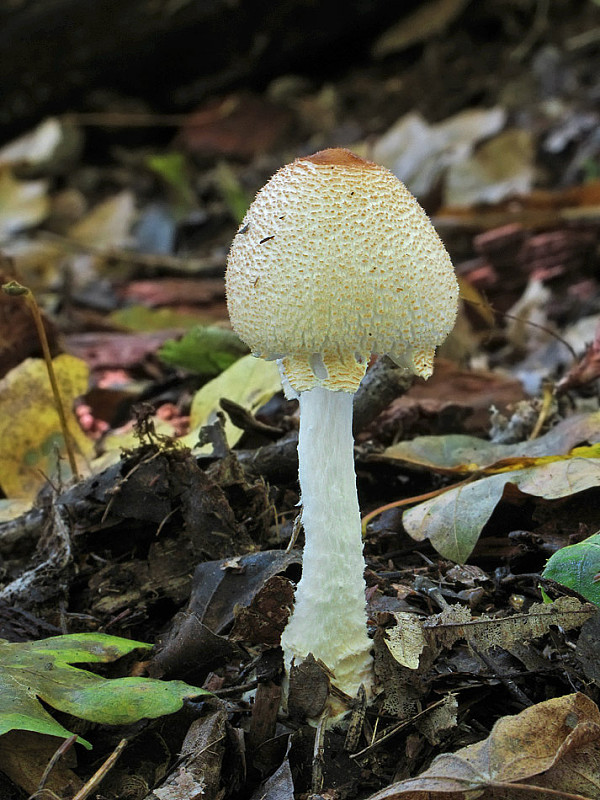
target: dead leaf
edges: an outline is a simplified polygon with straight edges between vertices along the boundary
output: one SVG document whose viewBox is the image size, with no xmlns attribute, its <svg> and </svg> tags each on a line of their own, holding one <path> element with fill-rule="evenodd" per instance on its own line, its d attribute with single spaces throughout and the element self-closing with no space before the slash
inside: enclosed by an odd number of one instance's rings
<svg viewBox="0 0 600 800">
<path fill-rule="evenodd" d="M 299 553 L 293 551 L 289 553 L 275 550 L 255 553 L 242 556 L 238 559 L 239 568 L 235 571 L 224 569 L 225 561 L 206 562 L 197 566 L 194 574 L 190 610 L 214 631 L 218 633 L 223 632 L 234 620 L 236 606 L 250 606 L 255 596 L 271 577 L 283 573 L 293 565 L 297 565 L 300 561 Z"/>
<path fill-rule="evenodd" d="M 294 800 L 294 786 L 292 774 L 287 755 L 280 767 L 274 772 L 272 776 L 261 785 L 252 796 L 251 800 L 283 800 Z"/>
<path fill-rule="evenodd" d="M 42 485 L 49 479 L 57 478 L 60 473 L 64 481 L 68 476 L 68 466 L 64 458 L 64 442 L 44 360 L 27 358 L 17 367 L 9 372 L 0 383 L 0 485 L 7 496 L 33 499 Z M 72 410 L 75 399 L 86 392 L 88 384 L 88 370 L 84 362 L 69 355 L 61 355 L 54 359 L 54 368 L 71 436 L 84 468 L 93 451 L 93 442 L 84 435 Z"/>
<path fill-rule="evenodd" d="M 200 428 L 216 421 L 221 398 L 226 397 L 249 411 L 254 412 L 277 392 L 281 390 L 281 381 L 277 365 L 273 362 L 247 355 L 241 358 L 218 376 L 204 385 L 194 396 L 190 413 L 190 433 L 181 441 L 192 448 L 197 442 Z M 243 433 L 227 417 L 224 427 L 227 442 L 231 448 L 239 441 Z M 210 451 L 211 445 L 206 445 L 203 450 Z"/>
<path fill-rule="evenodd" d="M 7 239 L 14 234 L 39 224 L 49 213 L 50 205 L 47 193 L 47 182 L 42 180 L 35 180 L 23 181 L 16 179 L 9 168 L 4 167 L 0 169 L 0 241 Z"/>
<path fill-rule="evenodd" d="M 45 770 L 61 743 L 58 738 L 24 730 L 12 730 L 0 737 L 0 768 L 16 785 L 21 787 L 28 795 L 33 795 L 37 790 Z M 51 791 L 57 796 L 70 796 L 84 785 L 72 768 L 77 764 L 74 750 L 63 755 L 54 766 L 44 786 L 49 797 Z"/>
<path fill-rule="evenodd" d="M 239 569 L 233 570 L 224 568 L 230 559 L 203 562 L 196 567 L 190 600 L 185 612 L 176 616 L 161 646 L 150 667 L 150 674 L 157 676 L 168 674 L 185 674 L 192 669 L 203 669 L 220 662 L 227 657 L 240 654 L 239 647 L 220 634 L 233 622 L 236 606 L 249 606 L 258 590 L 274 575 L 284 573 L 291 565 L 299 563 L 299 556 L 297 552 L 286 553 L 282 551 L 265 551 L 241 556 L 237 561 Z"/>
<path fill-rule="evenodd" d="M 438 211 L 434 221 L 437 229 L 449 231 L 463 228 L 489 230 L 516 223 L 525 229 L 536 229 L 558 226 L 564 227 L 565 223 L 596 220 L 600 218 L 600 180 L 594 180 L 581 185 L 557 191 L 536 189 L 518 198 L 510 198 L 488 206 L 482 207 L 446 206 Z"/>
<path fill-rule="evenodd" d="M 600 713 L 595 703 L 583 694 L 577 693 L 539 703 L 514 716 L 506 716 L 497 721 L 487 739 L 453 753 L 439 755 L 427 770 L 418 776 L 392 785 L 372 795 L 368 800 L 441 800 L 449 796 L 453 800 L 511 798 L 535 796 L 535 787 L 551 786 L 554 791 L 573 792 L 583 785 L 586 792 L 580 800 L 593 800 L 598 797 Z M 518 789 L 521 784 L 527 784 L 527 792 Z M 536 796 L 543 797 L 543 791 L 539 789 Z"/>
<path fill-rule="evenodd" d="M 394 627 L 386 630 L 385 644 L 396 661 L 409 669 L 418 669 L 420 655 L 427 643 L 426 637 L 423 628 L 423 623 L 416 614 L 405 612 L 397 612 L 393 614 L 398 624 Z"/>
<path fill-rule="evenodd" d="M 461 605 L 450 606 L 441 613 L 425 619 L 405 612 L 391 613 L 398 625 L 385 630 L 385 643 L 394 660 L 413 671 L 419 668 L 420 657 L 427 646 L 435 655 L 442 647 L 450 648 L 459 640 L 464 640 L 484 653 L 497 647 L 509 650 L 516 644 L 522 644 L 545 635 L 552 625 L 559 625 L 566 630 L 582 626 L 595 612 L 594 605 L 583 603 L 574 597 L 564 596 L 551 603 L 533 604 L 527 613 L 501 617 L 490 617 L 484 614 L 473 618 L 469 608 Z"/>
<path fill-rule="evenodd" d="M 302 719 L 316 719 L 322 713 L 328 698 L 330 689 L 330 676 L 322 662 L 315 659 L 311 652 L 300 664 L 292 663 L 289 674 L 289 685 L 287 703 L 290 716 Z"/>
<path fill-rule="evenodd" d="M 192 723 L 183 743 L 177 765 L 162 786 L 153 790 L 152 795 L 162 800 L 192 800 L 192 798 L 203 798 L 203 800 L 215 800 L 223 796 L 221 791 L 223 760 L 225 751 L 227 716 L 225 709 L 220 707 L 205 717 L 196 720 Z"/>
<path fill-rule="evenodd" d="M 588 798 L 596 798 L 600 796 L 600 743 L 599 738 L 600 728 L 596 722 L 581 722 L 567 738 L 557 754 L 556 763 L 545 773 L 534 779 L 530 779 L 527 783 L 544 788 L 578 794 Z"/>
<path fill-rule="evenodd" d="M 383 429 L 383 435 L 397 437 L 404 423 L 410 424 L 411 434 L 415 433 L 415 419 L 429 421 L 426 431 L 436 430 L 435 420 L 446 418 L 453 413 L 465 418 L 460 427 L 467 432 L 487 434 L 489 427 L 490 405 L 505 411 L 508 406 L 525 398 L 525 394 L 520 381 L 485 370 L 467 370 L 445 359 L 436 359 L 436 366 L 433 376 L 427 381 L 417 380 L 405 395 L 394 400 L 378 419 L 376 424 L 378 430 Z"/>
<path fill-rule="evenodd" d="M 403 525 L 413 540 L 422 541 L 428 539 L 442 557 L 463 563 L 467 560 L 474 548 L 482 530 L 500 500 L 509 497 L 507 493 L 511 487 L 516 487 L 523 494 L 551 500 L 567 497 L 600 485 L 600 459 L 576 456 L 507 473 L 502 473 L 457 486 L 432 499 L 420 504 L 405 512 L 403 516 Z"/>
<path fill-rule="evenodd" d="M 595 613 L 594 605 L 587 603 L 583 603 L 574 597 L 564 596 L 551 603 L 534 603 L 526 614 L 515 614 L 510 616 L 489 618 L 486 614 L 472 619 L 469 609 L 462 606 L 452 606 L 440 614 L 423 622 L 431 641 L 446 648 L 451 647 L 457 640 L 464 639 L 485 653 L 496 647 L 510 649 L 515 643 L 523 643 L 542 636 L 547 633 L 552 625 L 558 625 L 567 630 L 579 627 Z"/>
<path fill-rule="evenodd" d="M 135 199 L 133 193 L 129 191 L 124 191 L 100 203 L 80 221 L 71 227 L 68 232 L 68 238 L 86 247 L 101 250 L 122 247 L 127 244 L 135 213 Z"/>
<path fill-rule="evenodd" d="M 481 203 L 496 203 L 510 196 L 526 194 L 531 188 L 535 171 L 534 166 L 535 148 L 532 134 L 523 129 L 508 129 L 482 144 L 473 155 L 451 165 L 446 172 L 444 187 L 444 204 L 452 206 L 471 206 Z"/>
<path fill-rule="evenodd" d="M 502 444 L 479 438 L 460 434 L 450 434 L 446 436 L 423 436 L 393 445 L 377 456 L 377 460 L 396 459 L 405 463 L 450 474 L 465 474 L 484 471 L 492 473 L 508 469 L 512 463 L 512 469 L 532 465 L 532 461 L 549 457 L 565 457 L 578 445 L 584 443 L 594 444 L 600 442 L 600 411 L 587 415 L 574 415 L 562 421 L 538 438 L 514 444 Z"/>
<path fill-rule="evenodd" d="M 373 55 L 377 58 L 381 58 L 390 54 L 400 52 L 405 49 L 421 42 L 427 41 L 442 34 L 447 28 L 462 12 L 470 0 L 432 0 L 422 4 L 413 12 L 403 17 L 400 21 L 385 32 L 376 42 L 373 48 Z"/>
<path fill-rule="evenodd" d="M 39 164 L 48 161 L 60 143 L 62 137 L 61 122 L 55 118 L 48 118 L 33 130 L 7 144 L 0 149 L 0 166 L 6 165 Z"/>
<path fill-rule="evenodd" d="M 172 337 L 173 331 L 163 330 L 137 334 L 109 332 L 92 332 L 72 333 L 64 338 L 64 349 L 71 354 L 85 361 L 92 370 L 116 368 L 129 369 L 141 365 L 147 357 L 155 353 L 163 344 Z"/>
<path fill-rule="evenodd" d="M 233 630 L 230 634 L 230 639 L 234 641 L 241 641 L 251 644 L 263 644 L 273 646 L 279 646 L 281 635 L 287 623 L 294 600 L 294 591 L 290 581 L 278 574 L 269 579 L 257 593 L 248 607 L 240 607 L 237 611 Z"/>
<path fill-rule="evenodd" d="M 600 611 L 597 611 L 594 615 L 587 620 L 583 626 L 577 641 L 576 654 L 579 661 L 587 678 L 595 682 L 597 686 L 600 686 L 600 664 L 598 658 L 598 643 L 600 640 Z"/>
<path fill-rule="evenodd" d="M 225 290 L 223 278 L 208 279 L 167 278 L 163 279 L 130 281 L 120 292 L 120 296 L 128 302 L 139 303 L 147 307 L 206 305 L 224 298 Z"/>
<path fill-rule="evenodd" d="M 232 94 L 225 97 L 208 101 L 198 110 L 190 114 L 178 138 L 180 142 L 186 150 L 200 156 L 232 156 L 236 158 L 250 159 L 261 153 L 271 152 L 291 124 L 291 115 L 287 110 L 253 94 Z"/>
<path fill-rule="evenodd" d="M 40 291 L 46 291 L 58 278 L 65 253 L 63 249 L 57 242 L 18 237 L 7 242 L 2 246 L 3 253 L 14 261 L 16 272 L 19 276 L 19 281 L 35 292 Z"/>
<path fill-rule="evenodd" d="M 72 163 L 80 153 L 82 142 L 81 130 L 67 120 L 51 117 L 45 120 L 32 130 L 3 146 L 0 150 L 0 167 L 6 165 L 17 167 L 22 177 L 28 177 L 30 173 L 34 175 L 57 173 L 65 170 L 66 166 Z"/>
<path fill-rule="evenodd" d="M 423 734 L 429 743 L 433 745 L 440 744 L 443 733 L 448 731 L 453 728 L 458 724 L 458 702 L 456 698 L 453 694 L 448 694 L 443 698 L 442 702 L 433 706 L 425 715 L 421 716 L 415 721 L 415 725 L 419 731 Z"/>
<path fill-rule="evenodd" d="M 476 143 L 500 132 L 506 120 L 506 113 L 504 109 L 498 107 L 490 109 L 467 109 L 439 123 L 431 125 L 417 112 L 410 112 L 397 121 L 377 142 L 373 149 L 372 159 L 387 167 L 408 186 L 417 197 L 425 196 L 438 181 L 441 174 L 450 164 L 462 162 L 471 152 Z"/>
<path fill-rule="evenodd" d="M 583 355 L 570 369 L 566 375 L 559 381 L 556 387 L 556 391 L 561 394 L 567 391 L 582 387 L 596 380 L 600 377 L 600 318 L 596 317 L 590 318 L 585 318 L 586 322 L 591 321 L 595 329 L 593 339 L 587 346 Z"/>
</svg>

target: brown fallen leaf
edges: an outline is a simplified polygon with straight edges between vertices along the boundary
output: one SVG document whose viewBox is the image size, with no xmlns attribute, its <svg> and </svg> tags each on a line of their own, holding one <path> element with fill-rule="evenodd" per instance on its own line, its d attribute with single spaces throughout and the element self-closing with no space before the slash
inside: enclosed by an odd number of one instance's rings
<svg viewBox="0 0 600 800">
<path fill-rule="evenodd" d="M 509 650 L 517 644 L 521 644 L 542 636 L 554 625 L 558 625 L 567 631 L 581 626 L 594 614 L 595 607 L 590 603 L 583 603 L 574 597 L 559 597 L 554 603 L 536 603 L 525 613 L 502 617 L 490 617 L 484 614 L 474 618 L 467 607 L 458 605 L 450 606 L 440 613 L 423 620 L 413 613 L 401 612 L 392 613 L 398 625 L 387 629 L 385 643 L 394 659 L 405 667 L 415 670 L 419 668 L 420 657 L 425 647 L 430 646 L 430 652 L 438 653 L 441 647 L 450 648 L 460 639 L 465 639 L 469 645 L 486 652 L 498 646 Z"/>
<path fill-rule="evenodd" d="M 514 716 L 506 716 L 497 721 L 487 739 L 454 752 L 439 755 L 427 770 L 420 775 L 394 784 L 372 795 L 368 800 L 432 800 L 477 798 L 481 800 L 515 800 L 535 797 L 544 800 L 554 797 L 566 800 L 593 800 L 599 796 L 600 756 L 598 742 L 600 731 L 600 711 L 594 702 L 580 692 L 537 704 Z"/>
<path fill-rule="evenodd" d="M 223 796 L 222 784 L 224 777 L 222 773 L 225 750 L 227 717 L 224 709 L 219 707 L 207 716 L 196 720 L 192 723 L 183 743 L 179 760 L 163 784 L 153 790 L 152 795 L 160 800 L 184 800 L 188 798 L 205 798 L 205 800 L 214 800 Z"/>
<path fill-rule="evenodd" d="M 443 231 L 445 235 L 461 229 L 476 230 L 488 230 L 517 222 L 526 229 L 538 229 L 564 225 L 578 221 L 587 222 L 597 220 L 600 213 L 600 180 L 593 180 L 588 183 L 558 191 L 535 189 L 523 196 L 509 198 L 490 205 L 478 205 L 471 207 L 445 206 L 438 211 L 434 220 L 437 229 Z"/>
<path fill-rule="evenodd" d="M 443 33 L 460 15 L 467 4 L 467 0 L 432 0 L 431 2 L 423 3 L 412 13 L 402 17 L 400 21 L 387 30 L 376 42 L 373 48 L 373 53 L 376 58 L 382 58 L 392 53 L 398 53 L 415 44 L 427 41 Z"/>
<path fill-rule="evenodd" d="M 120 292 L 120 296 L 126 301 L 140 304 L 150 307 L 157 307 L 177 305 L 205 305 L 217 300 L 222 300 L 224 296 L 224 282 L 222 278 L 216 279 L 205 278 L 199 281 L 197 277 L 191 280 L 186 278 L 174 278 L 130 281 Z"/>
<path fill-rule="evenodd" d="M 591 447 L 576 450 L 566 458 L 508 472 L 495 474 L 469 483 L 463 482 L 405 512 L 402 519 L 405 530 L 416 541 L 428 540 L 443 557 L 463 564 L 470 556 L 486 523 L 501 500 L 509 502 L 520 502 L 523 495 L 552 500 L 569 497 L 589 489 L 597 489 L 600 477 L 600 458 L 590 457 Z"/>
<path fill-rule="evenodd" d="M 234 641 L 242 641 L 252 644 L 279 645 L 282 632 L 287 622 L 293 602 L 294 591 L 291 582 L 283 576 L 273 575 L 259 590 L 248 607 L 237 607 L 234 627 L 229 638 Z"/>
<path fill-rule="evenodd" d="M 493 474 L 526 468 L 573 455 L 594 455 L 595 451 L 583 452 L 577 446 L 586 443 L 594 444 L 600 441 L 600 413 L 596 412 L 589 414 L 576 414 L 561 421 L 542 436 L 512 444 L 498 443 L 481 438 L 457 434 L 449 434 L 445 436 L 419 436 L 407 441 L 397 443 L 385 449 L 383 453 L 372 455 L 371 460 L 390 462 L 399 461 L 406 464 L 448 474 Z"/>
<path fill-rule="evenodd" d="M 92 370 L 99 370 L 118 367 L 127 369 L 138 366 L 149 356 L 155 353 L 168 339 L 178 332 L 171 330 L 132 334 L 126 333 L 100 332 L 90 332 L 74 333 L 66 336 L 64 340 L 64 349 L 69 353 L 85 361 Z"/>
<path fill-rule="evenodd" d="M 235 606 L 249 606 L 256 594 L 272 576 L 285 572 L 290 566 L 299 562 L 298 552 L 263 551 L 240 556 L 237 560 L 237 570 L 230 569 L 231 557 L 218 561 L 205 561 L 197 566 L 194 575 L 190 600 L 186 610 L 177 615 L 163 638 L 160 648 L 149 667 L 149 673 L 154 676 L 163 676 L 167 674 L 188 674 L 191 669 L 207 669 L 227 658 L 240 657 L 241 651 L 236 644 L 221 635 L 233 621 Z"/>
<path fill-rule="evenodd" d="M 49 736 L 30 731 L 12 730 L 0 737 L 0 770 L 28 794 L 36 794 L 49 763 L 61 744 L 61 740 L 53 736 Z M 76 752 L 71 749 L 58 759 L 44 782 L 45 792 L 48 797 L 70 795 L 82 787 L 83 783 L 73 770 L 76 764 Z M 43 796 L 43 791 L 39 796 Z"/>
<path fill-rule="evenodd" d="M 376 428 L 378 435 L 383 434 L 384 440 L 387 432 L 397 435 L 402 425 L 410 425 L 412 434 L 424 432 L 437 432 L 435 426 L 448 417 L 457 416 L 464 417 L 460 429 L 466 433 L 489 433 L 489 406 L 493 405 L 501 411 L 526 397 L 520 381 L 483 370 L 464 370 L 449 360 L 436 359 L 436 370 L 428 382 L 418 379 L 407 393 L 393 401 L 386 411 L 381 414 L 371 430 Z M 429 429 L 415 423 L 422 421 L 429 422 Z"/>
<path fill-rule="evenodd" d="M 258 154 L 272 151 L 292 122 L 292 116 L 286 109 L 263 99 L 259 95 L 247 94 L 231 94 L 221 98 L 209 100 L 197 110 L 191 113 L 177 138 L 184 149 L 198 156 L 230 156 L 242 159 L 250 159 Z"/>
<path fill-rule="evenodd" d="M 600 797 L 600 776 L 597 768 L 600 763 L 600 742 L 598 738 L 599 729 L 597 724 L 583 721 L 566 739 L 559 751 L 555 762 L 549 770 L 538 778 L 527 782 L 539 786 L 555 790 L 559 788 L 569 792 L 577 792 L 586 797 L 595 798 Z"/>
<path fill-rule="evenodd" d="M 269 800 L 293 800 L 294 796 L 294 787 L 292 773 L 287 756 L 285 760 L 272 776 L 261 785 L 253 794 L 251 800 L 264 800 L 264 798 L 269 798 Z"/>
</svg>

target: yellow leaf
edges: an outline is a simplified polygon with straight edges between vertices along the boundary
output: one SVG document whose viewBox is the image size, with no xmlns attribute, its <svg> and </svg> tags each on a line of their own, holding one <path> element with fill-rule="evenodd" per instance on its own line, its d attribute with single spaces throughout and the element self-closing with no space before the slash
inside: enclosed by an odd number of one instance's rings
<svg viewBox="0 0 600 800">
<path fill-rule="evenodd" d="M 113 247 L 121 247 L 126 244 L 135 215 L 135 202 L 132 192 L 124 191 L 99 204 L 81 220 L 69 228 L 68 237 L 87 247 L 103 249 Z"/>
<path fill-rule="evenodd" d="M 64 481 L 70 477 L 58 415 L 55 407 L 45 363 L 40 359 L 27 359 L 8 373 L 0 383 L 0 484 L 6 496 L 33 499 L 46 480 L 60 476 Z M 89 373 L 87 365 L 81 360 L 69 355 L 59 355 L 53 362 L 69 428 L 77 453 L 84 462 L 93 451 L 93 444 L 82 431 L 72 409 L 74 400 L 87 390 Z"/>
<path fill-rule="evenodd" d="M 220 409 L 219 402 L 221 398 L 226 398 L 235 402 L 250 412 L 254 412 L 263 405 L 277 392 L 281 390 L 281 382 L 278 368 L 275 362 L 265 360 L 249 355 L 241 358 L 217 377 L 203 386 L 194 397 L 190 414 L 191 431 L 182 441 L 191 448 L 197 443 L 200 427 L 216 421 L 216 414 Z M 242 431 L 234 425 L 226 415 L 225 434 L 228 444 L 233 447 L 242 436 Z"/>
<path fill-rule="evenodd" d="M 459 277 L 460 298 L 471 306 L 474 310 L 486 323 L 489 327 L 493 327 L 495 323 L 495 313 L 493 307 L 481 293 L 472 285 L 464 279 Z"/>
<path fill-rule="evenodd" d="M 15 519 L 30 510 L 31 506 L 31 502 L 26 500 L 18 499 L 0 499 L 0 523 L 9 521 Z"/>
<path fill-rule="evenodd" d="M 518 457 L 502 459 L 480 470 L 485 474 L 496 474 L 518 470 L 555 462 L 571 459 L 575 457 L 600 459 L 600 444 L 593 444 L 595 445 L 576 447 L 568 453 L 561 455 L 552 455 L 536 457 Z M 469 469 L 473 466 L 473 471 L 479 471 L 476 465 L 469 465 Z"/>
</svg>

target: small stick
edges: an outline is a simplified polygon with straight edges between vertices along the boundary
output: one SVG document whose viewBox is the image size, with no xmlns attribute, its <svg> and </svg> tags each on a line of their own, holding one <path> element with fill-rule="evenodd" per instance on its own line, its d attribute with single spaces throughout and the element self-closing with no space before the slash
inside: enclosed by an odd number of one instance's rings
<svg viewBox="0 0 600 800">
<path fill-rule="evenodd" d="M 431 499 L 460 486 L 464 485 L 472 480 L 474 476 L 470 476 L 466 480 L 419 495 L 392 502 L 377 508 L 362 517 L 362 531 L 363 537 L 366 535 L 367 527 L 371 520 L 388 510 L 422 502 Z"/>
<path fill-rule="evenodd" d="M 313 795 L 319 795 L 322 790 L 324 781 L 323 766 L 324 768 L 324 744 L 326 725 L 329 715 L 329 709 L 326 707 L 319 720 L 315 734 L 315 740 L 313 753 L 312 770 L 312 781 L 311 790 Z"/>
<path fill-rule="evenodd" d="M 95 789 L 113 767 L 128 743 L 128 739 L 122 739 L 113 752 L 101 766 L 73 798 L 73 800 L 85 800 Z"/>
<path fill-rule="evenodd" d="M 549 383 L 544 383 L 543 390 L 542 405 L 535 425 L 531 433 L 528 438 L 529 441 L 537 438 L 549 414 L 554 396 L 554 392 Z"/>
<path fill-rule="evenodd" d="M 296 543 L 298 537 L 302 528 L 302 510 L 300 510 L 295 518 L 293 525 L 292 533 L 288 544 L 286 548 L 286 553 L 290 553 L 293 549 Z"/>
<path fill-rule="evenodd" d="M 32 797 L 38 797 L 45 789 L 45 785 L 53 768 L 64 754 L 71 748 L 78 738 L 76 734 L 74 734 L 62 742 L 55 752 L 44 770 L 36 791 Z"/>
</svg>

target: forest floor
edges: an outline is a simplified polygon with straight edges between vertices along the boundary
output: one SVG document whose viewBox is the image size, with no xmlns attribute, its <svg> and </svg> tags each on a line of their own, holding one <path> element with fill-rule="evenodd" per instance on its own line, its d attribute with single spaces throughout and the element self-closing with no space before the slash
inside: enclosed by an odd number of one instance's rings
<svg viewBox="0 0 600 800">
<path fill-rule="evenodd" d="M 38 127 L 0 147 L 0 272 L 9 292 L 0 295 L 0 729 L 0 798 L 216 799 L 495 798 L 600 798 L 600 728 L 600 403 L 600 8 L 597 3 L 482 3 L 477 24 L 469 16 L 469 3 L 433 1 L 425 17 L 406 18 L 373 43 L 371 55 L 326 77 L 282 74 L 262 90 L 241 88 L 207 100 L 181 119 L 129 108 L 127 99 L 101 112 L 71 113 L 41 120 Z M 417 195 L 448 248 L 460 282 L 461 304 L 456 328 L 439 351 L 432 379 L 407 379 L 383 358 L 369 365 L 377 389 L 356 394 L 355 455 L 365 546 L 368 620 L 374 648 L 375 690 L 366 705 L 350 698 L 344 724 L 315 728 L 315 696 L 329 684 L 322 668 L 298 679 L 310 700 L 283 714 L 281 636 L 301 571 L 302 537 L 289 549 L 297 509 L 297 402 L 284 399 L 275 365 L 253 358 L 229 328 L 224 288 L 226 251 L 255 193 L 280 165 L 325 147 L 346 147 L 391 169 Z M 14 281 L 32 291 L 40 307 L 75 457 L 69 462 L 29 295 L 15 294 Z M 159 678 L 172 694 L 160 705 L 155 682 L 133 711 L 122 678 Z M 51 640 L 33 653 L 25 643 L 85 632 L 91 639 Z M 133 639 L 131 647 L 102 637 Z"/>
</svg>

